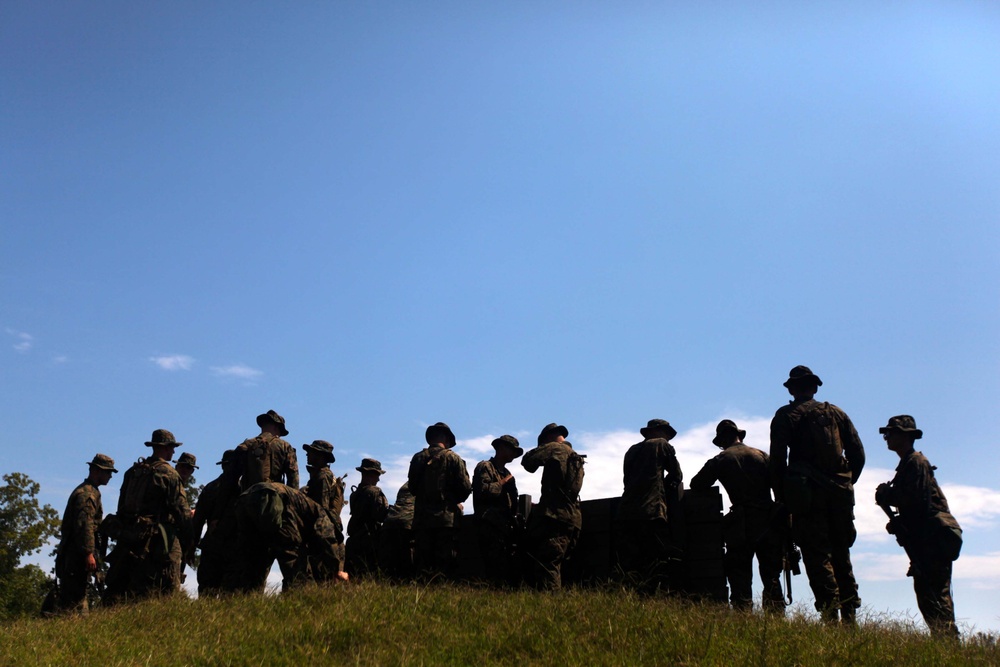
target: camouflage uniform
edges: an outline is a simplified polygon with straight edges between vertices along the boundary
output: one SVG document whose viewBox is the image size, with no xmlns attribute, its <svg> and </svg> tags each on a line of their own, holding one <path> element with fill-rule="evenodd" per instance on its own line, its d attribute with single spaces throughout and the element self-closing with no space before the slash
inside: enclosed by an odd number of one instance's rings
<svg viewBox="0 0 1000 667">
<path fill-rule="evenodd" d="M 412 525 L 414 516 L 414 499 L 409 490 L 408 483 L 404 483 L 397 492 L 396 502 L 389 507 L 379 535 L 379 552 L 378 561 L 383 571 L 395 580 L 408 580 L 414 575 L 414 546 Z"/>
<path fill-rule="evenodd" d="M 666 429 L 675 436 L 677 432 L 664 420 L 651 420 L 646 428 L 642 429 L 645 439 L 629 448 L 624 458 L 623 469 L 623 493 L 618 506 L 616 521 L 616 547 L 619 564 L 627 581 L 649 592 L 659 589 L 666 590 L 670 588 L 671 535 L 668 520 L 667 489 L 675 489 L 681 484 L 683 477 L 674 449 L 668 439 L 647 437 L 646 433 L 649 428 Z"/>
<path fill-rule="evenodd" d="M 579 484 L 582 480 L 582 457 L 575 452 L 568 441 L 542 443 L 553 433 L 568 434 L 565 428 L 552 423 L 543 430 L 537 447 L 524 454 L 521 465 L 531 474 L 542 467 L 541 497 L 528 518 L 525 539 L 525 578 L 537 588 L 555 590 L 562 586 L 562 564 L 570 556 L 578 541 L 582 525 L 578 491 Z"/>
<path fill-rule="evenodd" d="M 223 472 L 219 477 L 205 485 L 199 496 L 193 521 L 195 538 L 200 540 L 199 544 L 201 551 L 197 574 L 199 596 L 231 588 L 227 583 L 227 577 L 231 580 L 236 568 L 236 553 L 235 548 L 238 537 L 236 518 L 236 502 L 238 495 L 238 481 L 235 468 L 235 450 L 227 450 L 219 464 L 224 466 Z M 207 529 L 203 538 L 200 533 L 207 524 Z"/>
<path fill-rule="evenodd" d="M 770 467 L 771 483 L 777 501 L 785 504 L 792 516 L 793 537 L 799 546 L 817 608 L 826 622 L 836 622 L 839 610 L 845 624 L 853 624 L 860 600 L 849 551 L 856 538 L 853 485 L 861 474 L 865 461 L 864 449 L 855 427 L 844 412 L 832 404 L 796 399 L 777 410 L 770 427 Z M 839 440 L 839 448 L 831 443 L 819 442 L 809 425 L 818 422 Z M 785 385 L 805 377 L 814 377 L 807 367 L 795 367 Z"/>
<path fill-rule="evenodd" d="M 901 458 L 893 480 L 887 485 L 881 485 L 877 491 L 878 501 L 898 508 L 898 517 L 891 521 L 897 538 L 903 544 L 910 559 L 908 575 L 913 577 L 913 583 L 919 609 L 932 633 L 939 636 L 958 637 L 951 584 L 953 556 L 943 553 L 940 529 L 944 526 L 960 533 L 958 523 L 950 512 L 947 501 L 935 478 L 934 468 L 920 451 L 913 451 Z M 903 415 L 890 420 L 889 427 L 880 430 L 884 433 L 893 427 L 895 421 L 905 417 L 914 428 L 909 429 L 922 435 L 909 416 Z"/>
<path fill-rule="evenodd" d="M 454 436 L 446 424 L 439 422 L 427 428 L 426 438 L 429 445 L 434 433 L 444 433 L 450 445 L 444 447 L 430 446 L 412 456 L 408 472 L 408 486 L 414 497 L 414 517 L 415 557 L 418 570 L 423 577 L 432 578 L 438 575 L 453 576 L 457 563 L 457 528 L 462 516 L 461 505 L 471 494 L 471 484 L 464 460 L 449 447 L 454 447 Z"/>
<path fill-rule="evenodd" d="M 333 548 L 338 557 L 339 567 L 343 567 L 345 559 L 344 531 L 341 515 L 344 504 L 344 483 L 342 479 L 336 477 L 328 466 L 306 466 L 309 473 L 309 482 L 302 490 L 312 500 L 324 508 L 334 526 L 335 534 Z M 319 566 L 320 558 L 313 569 L 313 573 L 317 580 L 324 581 L 329 580 L 335 577 L 336 571 L 332 572 L 322 571 Z"/>
<path fill-rule="evenodd" d="M 88 555 L 93 555 L 98 562 L 100 558 L 98 529 L 103 519 L 103 508 L 100 490 L 88 476 L 70 495 L 62 520 L 60 543 L 57 550 L 56 573 L 59 580 L 59 608 L 63 610 L 88 611 L 87 586 L 90 575 L 85 568 Z M 98 454 L 91 465 L 106 464 L 113 472 L 113 460 Z"/>
<path fill-rule="evenodd" d="M 240 533 L 243 586 L 245 591 L 263 590 L 272 564 L 276 559 L 283 577 L 282 589 L 287 590 L 294 586 L 311 580 L 308 564 L 308 554 L 316 554 L 322 561 L 325 568 L 334 572 L 338 571 L 339 559 L 333 547 L 335 543 L 334 527 L 325 510 L 299 490 L 279 483 L 263 482 L 253 486 L 241 495 L 237 507 L 238 524 Z M 276 514 L 262 514 L 259 510 L 262 504 L 260 498 L 275 497 L 280 504 L 280 520 Z M 276 507 L 271 501 L 267 507 Z"/>
<path fill-rule="evenodd" d="M 257 483 L 270 481 L 282 483 L 297 488 L 299 484 L 299 474 L 296 453 L 292 445 L 280 437 L 267 433 L 263 433 L 253 438 L 248 439 L 236 447 L 241 465 L 241 488 L 245 490 Z"/>
<path fill-rule="evenodd" d="M 772 500 L 768 474 L 769 458 L 766 453 L 739 442 L 725 448 L 721 453 L 707 462 L 691 481 L 691 489 L 709 489 L 718 479 L 726 490 L 732 505 L 723 522 L 726 547 L 725 568 L 730 587 L 730 598 L 733 608 L 749 611 L 752 607 L 752 567 L 754 555 L 758 560 L 759 573 L 763 584 L 763 606 L 766 610 L 782 613 L 785 605 L 780 580 L 782 569 L 783 532 L 777 524 L 776 505 Z M 730 420 L 724 420 L 719 429 L 727 422 L 736 428 Z"/>
<path fill-rule="evenodd" d="M 155 594 L 172 594 L 180 589 L 180 563 L 190 539 L 190 513 L 180 476 L 168 461 L 150 457 L 136 462 L 124 475 L 119 497 L 117 516 L 121 524 L 121 533 L 113 553 L 109 556 L 110 568 L 107 576 L 106 597 L 112 603 L 126 596 L 139 598 Z M 167 436 L 173 442 L 173 435 L 163 429 L 154 432 L 153 442 L 157 444 L 161 436 Z"/>
<path fill-rule="evenodd" d="M 362 485 L 353 488 L 349 503 L 350 515 L 346 548 L 347 562 L 347 571 L 352 577 L 378 572 L 378 543 L 380 528 L 388 513 L 388 501 L 379 487 Z"/>
<path fill-rule="evenodd" d="M 511 479 L 505 484 L 501 483 L 510 473 L 504 465 L 492 458 L 478 463 L 474 471 L 472 485 L 473 500 L 477 523 L 477 536 L 487 575 L 496 585 L 514 585 L 517 577 L 515 544 L 518 521 L 517 503 L 518 493 L 515 480 Z"/>
</svg>

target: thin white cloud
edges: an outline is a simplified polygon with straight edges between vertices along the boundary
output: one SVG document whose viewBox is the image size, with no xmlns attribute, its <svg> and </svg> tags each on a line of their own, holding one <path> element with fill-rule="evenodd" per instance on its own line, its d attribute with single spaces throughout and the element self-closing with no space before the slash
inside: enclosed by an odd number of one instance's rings
<svg viewBox="0 0 1000 667">
<path fill-rule="evenodd" d="M 251 381 L 255 380 L 263 376 L 263 372 L 243 364 L 234 364 L 225 367 L 214 366 L 210 368 L 213 374 L 220 377 L 236 378 Z"/>
<path fill-rule="evenodd" d="M 59 355 L 52 358 L 51 361 L 52 365 L 61 365 L 65 364 L 69 362 L 69 357 L 65 355 Z"/>
<path fill-rule="evenodd" d="M 161 368 L 168 371 L 177 371 L 181 370 L 186 371 L 191 369 L 195 361 L 192 357 L 185 355 L 162 355 L 149 357 L 149 360 Z"/>
<path fill-rule="evenodd" d="M 15 342 L 12 346 L 14 350 L 22 354 L 29 352 L 32 348 L 34 344 L 34 337 L 30 334 L 14 330 L 10 328 L 5 328 L 6 333 L 15 338 L 17 342 Z"/>
</svg>

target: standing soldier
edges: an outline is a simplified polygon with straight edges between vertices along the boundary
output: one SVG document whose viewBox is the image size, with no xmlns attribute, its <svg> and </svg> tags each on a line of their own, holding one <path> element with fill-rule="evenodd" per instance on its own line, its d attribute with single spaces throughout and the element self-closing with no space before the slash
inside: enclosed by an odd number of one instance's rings
<svg viewBox="0 0 1000 667">
<path fill-rule="evenodd" d="M 103 454 L 96 454 L 90 463 L 88 477 L 71 492 L 63 517 L 60 542 L 57 549 L 56 572 L 60 584 L 58 606 L 61 611 L 88 611 L 87 587 L 90 576 L 100 576 L 99 567 L 103 558 L 99 545 L 102 538 L 98 534 L 98 529 L 103 519 L 103 507 L 99 487 L 108 483 L 113 473 L 119 472 L 114 468 L 114 460 Z"/>
<path fill-rule="evenodd" d="M 530 474 L 542 468 L 541 497 L 528 518 L 524 548 L 527 580 L 538 589 L 556 590 L 562 586 L 562 565 L 575 548 L 582 526 L 579 497 L 584 474 L 583 466 L 585 457 L 575 452 L 566 438 L 568 431 L 565 426 L 552 423 L 543 428 L 537 439 L 537 447 L 523 455 L 522 465 Z"/>
<path fill-rule="evenodd" d="M 319 581 L 333 580 L 343 568 L 345 558 L 344 533 L 341 515 L 344 504 L 344 479 L 335 477 L 329 466 L 335 461 L 334 448 L 330 442 L 322 440 L 315 440 L 311 443 L 302 446 L 307 455 L 307 470 L 309 474 L 309 480 L 303 490 L 309 498 L 325 509 L 335 529 L 335 540 L 332 546 L 338 558 L 338 570 L 333 572 L 324 571 L 321 566 L 321 559 L 310 558 L 314 577 Z"/>
<path fill-rule="evenodd" d="M 175 463 L 175 468 L 181 478 L 186 487 L 193 479 L 194 470 L 200 468 L 196 464 L 196 456 L 187 452 L 183 452 L 178 458 Z"/>
<path fill-rule="evenodd" d="M 709 489 L 718 480 L 723 484 L 732 506 L 723 523 L 726 548 L 725 569 L 730 588 L 730 599 L 734 609 L 748 611 L 752 610 L 752 563 L 756 554 L 763 587 L 763 607 L 767 612 L 783 615 L 785 606 L 780 580 L 782 565 L 783 534 L 776 520 L 776 506 L 772 499 L 768 473 L 769 459 L 768 454 L 743 444 L 746 431 L 739 429 L 733 421 L 726 419 L 719 422 L 713 443 L 724 451 L 704 464 L 702 469 L 691 481 L 691 489 Z"/>
<path fill-rule="evenodd" d="M 860 602 L 849 551 L 856 538 L 854 519 L 854 487 L 866 462 L 863 445 L 852 422 L 842 410 L 832 404 L 816 402 L 814 396 L 822 382 L 807 366 L 795 366 L 784 385 L 793 398 L 789 404 L 778 409 L 770 425 L 770 465 L 771 483 L 777 501 L 785 504 L 791 515 L 793 536 L 800 547 L 810 585 L 823 621 L 832 624 L 839 622 L 848 627 L 856 626 L 856 612 Z"/>
<path fill-rule="evenodd" d="M 255 419 L 262 432 L 258 436 L 246 440 L 237 447 L 240 463 L 241 487 L 244 491 L 256 483 L 269 481 L 280 482 L 298 489 L 299 483 L 299 474 L 297 460 L 294 448 L 286 441 L 281 438 L 289 433 L 285 426 L 285 419 L 273 410 L 269 410 Z"/>
<path fill-rule="evenodd" d="M 115 550 L 109 558 L 110 568 L 107 577 L 106 595 L 109 601 L 116 602 L 127 596 L 139 598 L 155 594 L 171 594 L 180 589 L 180 563 L 189 539 L 190 513 L 179 474 L 170 464 L 176 447 L 181 445 L 167 429 L 156 429 L 145 445 L 152 448 L 152 455 L 135 463 L 124 475 L 119 497 L 117 516 L 121 524 L 121 530 Z"/>
<path fill-rule="evenodd" d="M 668 441 L 678 434 L 668 421 L 653 418 L 640 432 L 645 440 L 630 447 L 624 458 L 623 492 L 617 514 L 617 547 L 619 563 L 626 578 L 631 584 L 647 592 L 670 589 L 669 572 L 671 538 L 668 520 L 668 494 L 676 494 L 683 478 L 674 448 Z"/>
<path fill-rule="evenodd" d="M 948 503 L 934 476 L 935 468 L 922 453 L 914 450 L 915 440 L 922 438 L 922 431 L 916 427 L 914 418 L 908 415 L 899 415 L 889 419 L 887 426 L 880 428 L 889 449 L 897 454 L 900 460 L 893 481 L 879 485 L 876 490 L 876 502 L 888 512 L 890 507 L 898 507 L 898 515 L 892 516 L 887 529 L 905 549 L 911 563 L 907 575 L 912 576 L 918 606 L 933 635 L 957 639 L 959 635 L 956 625 L 951 585 L 952 563 L 957 558 L 961 545 L 961 529 L 949 510 Z"/>
<path fill-rule="evenodd" d="M 363 475 L 358 486 L 353 487 L 349 502 L 350 516 L 346 548 L 348 573 L 352 576 L 362 576 L 378 572 L 378 540 L 381 526 L 388 512 L 388 501 L 378 485 L 379 477 L 385 473 L 379 461 L 366 457 L 356 469 Z"/>
<path fill-rule="evenodd" d="M 408 482 L 404 482 L 398 491 L 395 503 L 390 505 L 379 536 L 379 566 L 388 576 L 397 581 L 406 581 L 414 576 L 414 544 L 412 527 L 414 511 L 414 499 L 409 490 Z"/>
<path fill-rule="evenodd" d="M 235 546 L 237 538 L 236 513 L 236 504 L 238 481 L 235 450 L 226 450 L 218 463 L 222 471 L 218 477 L 207 484 L 199 495 L 194 517 L 194 540 L 200 540 L 201 553 L 197 573 L 199 596 L 217 593 L 225 588 L 224 582 L 235 566 Z M 207 529 L 203 539 L 200 533 L 207 524 Z"/>
<path fill-rule="evenodd" d="M 478 539 L 487 577 L 497 586 L 512 586 L 517 584 L 516 555 L 515 550 L 518 526 L 518 493 L 514 477 L 507 469 L 507 465 L 524 453 L 514 435 L 502 435 L 491 442 L 496 454 L 490 459 L 478 463 L 473 474 L 472 489 Z"/>
<path fill-rule="evenodd" d="M 414 497 L 414 529 L 416 566 L 421 575 L 430 579 L 440 575 L 451 577 L 457 567 L 457 528 L 464 508 L 462 504 L 471 493 L 471 483 L 464 460 L 452 450 L 456 443 L 456 439 L 449 426 L 441 421 L 426 428 L 425 437 L 428 446 L 412 457 L 408 472 L 408 486 Z"/>
</svg>

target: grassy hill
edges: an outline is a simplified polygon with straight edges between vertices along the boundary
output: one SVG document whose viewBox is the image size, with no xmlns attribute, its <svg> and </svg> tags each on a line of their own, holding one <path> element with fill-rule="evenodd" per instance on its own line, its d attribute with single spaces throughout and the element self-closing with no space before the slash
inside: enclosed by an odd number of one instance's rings
<svg viewBox="0 0 1000 667">
<path fill-rule="evenodd" d="M 959 644 L 931 640 L 927 635 L 894 623 L 864 623 L 857 631 L 827 628 L 797 616 L 778 621 L 759 615 L 736 614 L 715 605 L 698 605 L 672 600 L 642 598 L 620 590 L 572 590 L 553 595 L 526 591 L 499 593 L 477 588 L 401 586 L 366 583 L 328 588 L 308 588 L 283 596 L 244 596 L 221 600 L 192 600 L 181 597 L 95 611 L 90 616 L 22 621 L 0 628 L 0 665 L 287 665 L 340 664 L 375 665 L 873 665 L 1000 665 L 1000 650 L 991 638 L 981 637 Z"/>
</svg>

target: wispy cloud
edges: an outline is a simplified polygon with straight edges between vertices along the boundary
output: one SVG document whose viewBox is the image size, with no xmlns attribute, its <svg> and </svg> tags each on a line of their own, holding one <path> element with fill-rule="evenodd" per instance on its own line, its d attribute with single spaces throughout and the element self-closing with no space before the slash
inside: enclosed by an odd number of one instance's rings
<svg viewBox="0 0 1000 667">
<path fill-rule="evenodd" d="M 163 355 L 159 356 L 153 356 L 148 359 L 161 368 L 168 371 L 177 371 L 181 370 L 186 371 L 191 369 L 195 362 L 192 357 L 185 355 Z"/>
<path fill-rule="evenodd" d="M 55 366 L 57 365 L 61 365 L 65 364 L 69 362 L 69 357 L 65 355 L 54 356 L 51 360 L 51 364 Z"/>
<path fill-rule="evenodd" d="M 253 381 L 263 376 L 263 372 L 243 364 L 235 364 L 227 366 L 214 366 L 210 367 L 211 372 L 217 376 L 221 377 L 241 379 L 248 381 Z"/>
<path fill-rule="evenodd" d="M 30 351 L 34 344 L 34 338 L 31 334 L 14 330 L 10 328 L 6 328 L 5 330 L 7 334 L 15 338 L 16 342 L 12 345 L 13 349 L 20 353 L 24 354 Z"/>
</svg>

